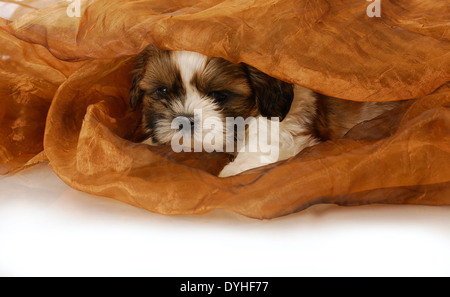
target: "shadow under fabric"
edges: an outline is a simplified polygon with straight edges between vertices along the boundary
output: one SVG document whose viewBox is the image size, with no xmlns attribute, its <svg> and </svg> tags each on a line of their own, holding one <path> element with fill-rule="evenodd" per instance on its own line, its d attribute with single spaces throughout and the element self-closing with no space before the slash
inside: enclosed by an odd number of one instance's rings
<svg viewBox="0 0 450 297">
<path fill-rule="evenodd" d="M 381 18 L 369 18 L 366 14 L 368 2 L 361 0 L 328 1 L 324 0 L 304 1 L 285 0 L 259 1 L 178 0 L 170 1 L 99 1 L 81 1 L 81 17 L 68 18 L 66 1 L 11 21 L 0 20 L 0 174 L 11 174 L 34 164 L 46 161 L 63 181 L 75 189 L 116 199 L 160 214 L 200 214 L 215 209 L 224 209 L 255 218 L 272 218 L 299 211 L 318 203 L 333 203 L 341 205 L 358 205 L 376 203 L 450 205 L 450 87 L 450 49 L 449 8 L 444 1 L 425 0 L 397 1 L 382 0 Z M 224 153 L 175 153 L 166 147 L 151 147 L 137 142 L 143 138 L 137 128 L 140 114 L 129 110 L 128 93 L 131 86 L 130 72 L 134 58 L 149 43 L 163 49 L 197 51 L 209 56 L 219 56 L 234 62 L 245 62 L 272 76 L 335 97 L 360 101 L 389 101 L 416 98 L 405 102 L 398 108 L 352 129 L 342 140 L 325 142 L 307 149 L 291 159 L 247 172 L 238 176 L 222 179 L 215 177 L 229 160 Z"/>
</svg>

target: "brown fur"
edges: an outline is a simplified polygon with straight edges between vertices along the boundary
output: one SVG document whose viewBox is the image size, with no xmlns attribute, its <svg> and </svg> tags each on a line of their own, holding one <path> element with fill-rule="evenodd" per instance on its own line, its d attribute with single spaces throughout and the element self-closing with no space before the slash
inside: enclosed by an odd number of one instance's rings
<svg viewBox="0 0 450 297">
<path fill-rule="evenodd" d="M 317 100 L 316 104 L 317 108 L 317 113 L 313 125 L 313 132 L 316 137 L 323 141 L 341 138 L 352 128 L 358 124 L 376 117 L 386 111 L 395 107 L 399 103 L 395 102 L 359 102 L 348 100 L 339 99 L 319 94 L 317 94 Z"/>
<path fill-rule="evenodd" d="M 233 64 L 221 58 L 208 58 L 204 71 L 194 76 L 192 83 L 198 90 L 207 95 L 215 91 L 227 91 L 229 99 L 223 102 L 218 102 L 223 110 L 223 115 L 226 117 L 234 117 L 241 116 L 245 118 L 251 116 L 255 116 L 257 111 L 255 102 L 251 97 L 252 93 L 250 83 L 246 74 L 245 67 L 243 64 Z"/>
</svg>

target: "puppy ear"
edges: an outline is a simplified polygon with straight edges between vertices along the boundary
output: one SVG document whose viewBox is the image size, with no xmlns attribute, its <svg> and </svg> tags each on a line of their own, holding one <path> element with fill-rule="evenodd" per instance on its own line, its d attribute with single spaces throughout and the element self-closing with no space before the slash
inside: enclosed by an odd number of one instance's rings
<svg viewBox="0 0 450 297">
<path fill-rule="evenodd" d="M 133 76 L 132 82 L 132 86 L 130 91 L 129 104 L 132 111 L 135 111 L 137 107 L 142 101 L 143 95 L 144 97 L 144 92 L 140 89 L 139 84 L 140 79 L 139 75 L 135 74 Z"/>
<path fill-rule="evenodd" d="M 246 65 L 247 71 L 252 89 L 253 91 L 260 114 L 265 117 L 279 117 L 281 122 L 283 120 L 289 111 L 294 97 L 293 85 L 274 78 L 262 72 L 251 66 Z"/>
<path fill-rule="evenodd" d="M 144 76 L 148 59 L 150 58 L 153 52 L 157 51 L 156 47 L 150 45 L 145 49 L 137 56 L 136 56 L 134 69 L 131 73 L 132 77 L 132 86 L 130 91 L 129 104 L 133 112 L 141 102 L 145 93 L 140 87 L 140 82 Z"/>
</svg>

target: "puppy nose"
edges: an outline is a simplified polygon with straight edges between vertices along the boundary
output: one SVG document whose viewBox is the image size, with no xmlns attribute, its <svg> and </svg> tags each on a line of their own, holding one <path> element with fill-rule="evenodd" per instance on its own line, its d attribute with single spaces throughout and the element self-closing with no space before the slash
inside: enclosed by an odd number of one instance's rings
<svg viewBox="0 0 450 297">
<path fill-rule="evenodd" d="M 181 115 L 181 117 L 183 117 L 189 121 L 190 125 L 192 130 L 194 130 L 195 124 L 194 116 L 192 115 Z M 185 123 L 186 125 L 187 123 L 187 121 L 183 121 L 179 123 L 179 125 L 178 129 L 181 130 L 183 129 Z"/>
<path fill-rule="evenodd" d="M 193 118 L 189 118 L 191 129 L 192 132 L 196 131 L 195 130 L 195 123 Z"/>
<path fill-rule="evenodd" d="M 195 125 L 194 121 L 190 121 L 190 125 L 192 130 L 194 129 L 194 125 Z M 183 129 L 184 125 L 183 124 L 179 124 L 179 125 L 178 129 L 181 130 Z"/>
</svg>

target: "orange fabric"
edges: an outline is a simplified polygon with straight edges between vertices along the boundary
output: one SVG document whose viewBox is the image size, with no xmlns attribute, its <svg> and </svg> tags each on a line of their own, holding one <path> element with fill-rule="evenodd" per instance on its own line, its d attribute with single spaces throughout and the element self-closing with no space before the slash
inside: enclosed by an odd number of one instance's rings
<svg viewBox="0 0 450 297">
<path fill-rule="evenodd" d="M 368 2 L 360 0 L 327 1 L 323 0 L 307 1 L 277 0 L 267 1 L 220 1 L 216 0 L 186 1 L 117 1 L 97 0 L 82 4 L 82 18 L 69 18 L 66 13 L 68 3 L 61 2 L 54 6 L 24 16 L 12 22 L 0 21 L 0 59 L 0 173 L 4 174 L 48 159 L 55 172 L 70 186 L 86 192 L 110 197 L 156 212 L 166 214 L 197 214 L 220 208 L 257 218 L 271 218 L 299 211 L 316 203 L 334 203 L 342 205 L 357 205 L 371 203 L 403 203 L 437 205 L 450 205 L 450 152 L 449 79 L 450 75 L 449 10 L 444 1 L 382 1 L 382 18 L 369 18 L 366 14 Z M 345 138 L 335 142 L 326 142 L 305 150 L 292 159 L 224 179 L 215 176 L 229 159 L 225 154 L 191 153 L 177 154 L 164 147 L 151 147 L 134 142 L 140 140 L 139 131 L 135 132 L 140 112 L 129 112 L 128 95 L 133 58 L 150 42 L 163 49 L 190 50 L 250 64 L 275 77 L 304 86 L 331 96 L 362 101 L 389 101 L 419 97 L 378 118 L 355 127 Z"/>
</svg>

